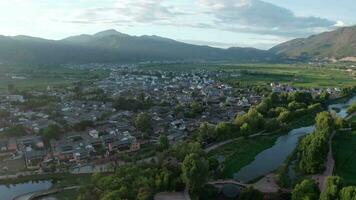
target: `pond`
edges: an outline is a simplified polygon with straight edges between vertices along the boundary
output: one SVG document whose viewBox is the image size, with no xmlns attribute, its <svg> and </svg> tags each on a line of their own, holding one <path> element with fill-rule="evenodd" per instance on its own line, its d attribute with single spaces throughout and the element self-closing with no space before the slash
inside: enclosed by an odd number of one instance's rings
<svg viewBox="0 0 356 200">
<path fill-rule="evenodd" d="M 30 193 L 36 192 L 39 191 L 47 190 L 51 188 L 53 184 L 52 185 L 52 181 L 30 181 L 30 182 L 15 184 L 4 185 L 0 185 L 0 199 L 3 200 L 12 200 L 16 197 Z"/>
<path fill-rule="evenodd" d="M 234 179 L 238 181 L 244 182 L 248 182 L 259 177 L 267 174 L 275 170 L 283 164 L 283 163 L 294 150 L 297 147 L 299 139 L 304 136 L 313 132 L 315 128 L 314 126 L 308 126 L 297 128 L 292 130 L 286 135 L 279 137 L 274 145 L 270 148 L 260 153 L 256 156 L 254 161 L 249 164 L 233 175 Z M 347 107 L 356 101 L 356 95 L 345 103 L 334 104 L 329 106 L 329 110 L 337 110 L 338 115 L 343 118 L 347 116 Z"/>
</svg>

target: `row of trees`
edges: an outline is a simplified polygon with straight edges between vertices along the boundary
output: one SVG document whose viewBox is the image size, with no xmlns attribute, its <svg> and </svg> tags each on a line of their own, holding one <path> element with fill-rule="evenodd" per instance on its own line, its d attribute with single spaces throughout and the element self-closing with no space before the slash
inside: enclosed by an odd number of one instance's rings
<svg viewBox="0 0 356 200">
<path fill-rule="evenodd" d="M 341 91 L 343 96 L 352 96 L 355 92 L 356 94 L 356 86 L 349 86 L 351 87 L 346 87 L 341 90 L 343 91 Z"/>
<path fill-rule="evenodd" d="M 272 93 L 265 97 L 262 102 L 255 107 L 251 107 L 247 113 L 242 115 L 238 115 L 233 122 L 221 122 L 215 126 L 207 123 L 203 123 L 198 130 L 197 138 L 199 142 L 209 143 L 228 139 L 241 136 L 245 136 L 245 137 L 263 130 L 270 131 L 274 131 L 282 128 L 286 128 L 290 122 L 302 116 L 308 115 L 309 116 L 314 116 L 323 109 L 322 105 L 319 100 L 314 100 L 310 93 L 302 92 L 295 92 L 290 94 L 284 93 Z"/>
<path fill-rule="evenodd" d="M 114 175 L 94 175 L 88 185 L 83 188 L 77 200 L 105 200 L 128 199 L 148 200 L 153 199 L 153 195 L 162 191 L 182 191 L 187 186 L 193 199 L 198 199 L 202 192 L 210 173 L 209 170 L 210 161 L 206 160 L 206 156 L 199 143 L 192 143 L 186 142 L 170 148 L 166 137 L 162 136 L 160 139 L 160 147 L 162 151 L 158 157 L 158 163 L 153 162 L 149 164 L 138 164 L 123 166 L 116 169 Z"/>
<path fill-rule="evenodd" d="M 315 181 L 311 179 L 307 179 L 296 185 L 293 191 L 292 196 L 292 200 L 302 200 L 306 199 L 311 200 L 355 200 L 356 198 L 356 187 L 352 186 L 344 187 L 344 185 L 343 181 L 340 177 L 336 176 L 331 176 L 327 178 L 326 188 L 324 192 L 320 193 L 319 187 Z"/>
<path fill-rule="evenodd" d="M 91 182 L 83 188 L 77 200 L 105 200 L 128 199 L 146 200 L 153 199 L 154 194 L 159 191 L 171 191 L 184 188 L 184 186 L 180 178 L 180 170 L 173 166 L 166 166 L 158 167 L 154 165 L 131 165 L 127 166 L 123 166 L 116 170 L 115 175 L 98 175 L 100 174 L 93 175 Z"/>
<path fill-rule="evenodd" d="M 315 131 L 311 134 L 307 136 L 302 140 L 298 149 L 299 169 L 305 173 L 313 174 L 321 172 L 325 167 L 325 163 L 329 147 L 328 143 L 330 136 L 334 129 L 334 120 L 332 116 L 329 112 L 322 112 L 317 115 L 316 120 Z"/>
</svg>

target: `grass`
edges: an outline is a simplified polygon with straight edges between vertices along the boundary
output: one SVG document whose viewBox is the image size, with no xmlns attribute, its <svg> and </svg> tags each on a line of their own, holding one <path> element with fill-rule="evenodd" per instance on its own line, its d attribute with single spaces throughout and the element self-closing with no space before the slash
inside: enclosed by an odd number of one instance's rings
<svg viewBox="0 0 356 200">
<path fill-rule="evenodd" d="M 334 173 L 339 176 L 342 177 L 347 185 L 356 185 L 356 135 L 356 131 L 351 132 L 353 133 L 347 132 L 348 133 L 343 132 L 336 135 L 333 142 L 334 156 L 336 165 L 335 167 L 335 171 Z"/>
<path fill-rule="evenodd" d="M 56 87 L 62 87 L 70 85 L 75 82 L 82 81 L 86 81 L 105 77 L 109 75 L 109 73 L 107 70 L 95 69 L 97 70 L 89 69 L 74 69 L 61 66 L 6 66 L 0 65 L 0 91 L 7 91 L 9 85 L 13 85 L 16 89 L 25 90 L 29 90 L 38 89 L 42 90 L 47 88 L 47 86 Z M 25 79 L 13 79 L 12 76 L 23 77 Z"/>
<path fill-rule="evenodd" d="M 257 155 L 264 150 L 270 147 L 272 147 L 278 137 L 277 135 L 272 135 L 268 136 L 261 136 L 251 139 L 245 139 L 234 141 L 216 149 L 209 153 L 210 156 L 224 156 L 225 160 L 224 162 L 223 177 L 226 178 L 230 178 L 243 167 L 252 162 Z"/>
</svg>

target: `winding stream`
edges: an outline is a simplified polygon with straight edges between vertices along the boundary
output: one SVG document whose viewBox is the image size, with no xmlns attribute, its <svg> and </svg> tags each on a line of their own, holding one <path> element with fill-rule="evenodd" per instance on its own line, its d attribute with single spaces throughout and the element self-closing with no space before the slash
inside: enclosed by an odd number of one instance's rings
<svg viewBox="0 0 356 200">
<path fill-rule="evenodd" d="M 316 126 L 308 126 L 306 127 L 302 127 L 291 130 L 287 135 L 280 136 L 272 147 L 263 151 L 256 156 L 254 161 L 249 164 L 233 175 L 233 178 L 238 181 L 244 182 L 248 182 L 259 177 L 267 174 L 275 170 L 283 164 L 283 163 L 294 150 L 297 146 L 299 139 L 304 136 L 313 132 Z M 343 118 L 347 117 L 347 107 L 356 101 L 356 95 L 345 103 L 341 103 L 329 105 L 329 110 L 338 109 L 337 115 Z"/>
</svg>

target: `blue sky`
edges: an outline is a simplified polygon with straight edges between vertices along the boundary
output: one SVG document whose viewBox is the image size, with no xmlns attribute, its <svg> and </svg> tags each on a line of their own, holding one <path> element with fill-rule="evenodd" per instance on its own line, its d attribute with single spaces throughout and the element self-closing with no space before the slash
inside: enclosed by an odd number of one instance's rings
<svg viewBox="0 0 356 200">
<path fill-rule="evenodd" d="M 0 35 L 28 35 L 53 39 L 61 39 L 72 35 L 83 34 L 91 34 L 108 29 L 114 29 L 132 35 L 157 35 L 195 44 L 210 45 L 225 48 L 232 46 L 248 46 L 266 49 L 285 41 L 298 37 L 304 37 L 321 32 L 335 29 L 342 26 L 350 26 L 356 24 L 356 0 L 222 0 L 12 0 L 10 1 L 0 1 Z"/>
</svg>

